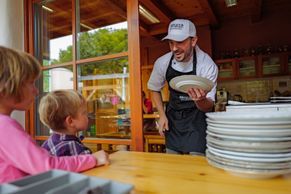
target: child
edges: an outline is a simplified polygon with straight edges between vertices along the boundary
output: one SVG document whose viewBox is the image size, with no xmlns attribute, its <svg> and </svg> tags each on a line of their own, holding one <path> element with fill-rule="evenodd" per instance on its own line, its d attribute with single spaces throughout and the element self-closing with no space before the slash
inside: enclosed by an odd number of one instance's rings
<svg viewBox="0 0 291 194">
<path fill-rule="evenodd" d="M 47 150 L 39 147 L 32 138 L 28 135 L 20 124 L 9 116 L 13 110 L 28 110 L 33 102 L 35 97 L 38 93 L 38 90 L 35 86 L 35 82 L 39 76 L 41 68 L 37 60 L 30 55 L 26 53 L 14 50 L 0 46 L 0 139 L 0 183 L 10 182 L 14 180 L 18 179 L 27 175 L 32 175 L 53 169 L 59 169 L 77 172 L 83 171 L 91 168 L 109 163 L 108 155 L 104 151 L 100 151 L 93 154 L 89 154 L 74 156 L 59 157 L 51 156 Z"/>
<path fill-rule="evenodd" d="M 40 119 L 42 123 L 54 131 L 54 132 L 47 141 L 45 141 L 42 147 L 48 150 L 52 155 L 61 156 L 67 156 L 83 154 L 91 154 L 91 150 L 83 145 L 80 140 L 75 134 L 79 131 L 87 130 L 88 126 L 88 121 L 87 108 L 86 101 L 81 94 L 73 90 L 57 90 L 49 93 L 41 99 L 39 106 Z"/>
<path fill-rule="evenodd" d="M 143 113 L 146 114 L 152 114 L 153 112 L 153 108 L 152 103 L 150 99 L 146 98 L 145 92 L 143 91 L 142 92 L 143 109 Z"/>
</svg>

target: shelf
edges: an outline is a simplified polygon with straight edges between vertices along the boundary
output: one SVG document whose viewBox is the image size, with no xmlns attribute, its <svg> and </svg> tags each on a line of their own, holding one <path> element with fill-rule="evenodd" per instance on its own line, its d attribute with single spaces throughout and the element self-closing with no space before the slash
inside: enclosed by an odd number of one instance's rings
<svg viewBox="0 0 291 194">
<path fill-rule="evenodd" d="M 261 55 L 245 57 L 228 59 L 220 59 L 215 61 L 218 67 L 225 67 L 226 62 L 232 62 L 232 69 L 229 71 L 219 70 L 218 81 L 225 81 L 238 80 L 236 79 L 242 80 L 252 78 L 262 78 L 266 77 L 290 75 L 291 73 L 291 57 L 290 52 L 285 52 L 283 53 L 277 53 L 269 55 Z"/>
<path fill-rule="evenodd" d="M 145 66 L 141 66 L 141 68 L 142 70 L 147 69 L 153 69 L 153 65 L 143 65 Z"/>
<path fill-rule="evenodd" d="M 232 69 L 220 69 L 219 72 L 232 72 Z"/>
<path fill-rule="evenodd" d="M 157 114 L 145 114 L 144 113 L 143 118 L 148 119 L 154 119 L 159 118 L 159 115 Z"/>
<path fill-rule="evenodd" d="M 119 115 L 111 115 L 103 116 L 99 116 L 99 118 L 108 119 L 130 119 L 130 116 L 126 114 L 121 114 Z"/>
<path fill-rule="evenodd" d="M 117 133 L 112 132 L 114 133 L 106 133 L 100 134 L 96 134 L 96 137 L 103 138 L 113 138 L 126 139 L 130 139 L 130 137 L 131 139 L 130 134 L 121 133 L 115 132 Z"/>
<path fill-rule="evenodd" d="M 243 68 L 239 68 L 240 71 L 245 71 L 254 70 L 255 72 L 255 67 L 245 67 Z"/>
<path fill-rule="evenodd" d="M 273 65 L 263 65 L 264 70 L 265 68 L 269 68 L 280 67 L 280 64 L 277 64 Z"/>
<path fill-rule="evenodd" d="M 111 74 L 101 75 L 97 75 L 81 76 L 80 75 L 79 80 L 83 81 L 84 80 L 96 80 L 111 79 L 124 78 L 128 78 L 129 76 L 129 74 L 127 73 L 124 74 L 122 73 L 118 74 Z"/>
</svg>

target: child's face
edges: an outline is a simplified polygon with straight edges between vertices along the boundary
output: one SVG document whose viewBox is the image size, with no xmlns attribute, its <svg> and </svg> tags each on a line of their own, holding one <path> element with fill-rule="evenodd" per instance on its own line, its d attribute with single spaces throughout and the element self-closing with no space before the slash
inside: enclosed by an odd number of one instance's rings
<svg viewBox="0 0 291 194">
<path fill-rule="evenodd" d="M 2 113 L 10 115 L 13 110 L 28 110 L 33 102 L 35 98 L 36 94 L 37 96 L 39 92 L 35 85 L 35 83 L 36 79 L 30 79 L 32 80 L 25 81 L 24 85 L 21 88 L 22 92 L 22 96 L 21 101 L 19 101 L 15 98 L 17 97 L 6 97 L 1 99 L 1 103 L 0 106 L 3 104 L 5 104 L 5 108 L 0 110 Z"/>
<path fill-rule="evenodd" d="M 75 125 L 77 131 L 75 132 L 80 131 L 87 130 L 88 126 L 88 116 L 86 103 L 84 103 L 80 108 L 78 111 L 78 113 L 76 117 L 72 119 L 74 120 L 73 121 Z"/>
</svg>

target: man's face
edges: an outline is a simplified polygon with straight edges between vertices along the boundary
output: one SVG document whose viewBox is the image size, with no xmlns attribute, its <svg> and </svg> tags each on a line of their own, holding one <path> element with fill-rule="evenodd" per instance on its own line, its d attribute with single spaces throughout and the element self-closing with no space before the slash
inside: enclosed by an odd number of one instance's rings
<svg viewBox="0 0 291 194">
<path fill-rule="evenodd" d="M 188 62 L 190 59 L 193 53 L 193 49 L 195 46 L 197 41 L 197 37 L 189 37 L 183 41 L 179 42 L 173 40 L 169 40 L 169 45 L 171 50 L 174 54 L 176 61 L 183 62 Z"/>
</svg>

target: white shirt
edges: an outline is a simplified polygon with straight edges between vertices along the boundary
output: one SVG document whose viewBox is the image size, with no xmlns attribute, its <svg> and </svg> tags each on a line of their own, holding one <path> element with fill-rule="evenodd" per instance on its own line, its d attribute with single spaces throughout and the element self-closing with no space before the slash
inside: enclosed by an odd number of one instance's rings
<svg viewBox="0 0 291 194">
<path fill-rule="evenodd" d="M 217 83 L 218 69 L 216 65 L 213 61 L 208 54 L 203 51 L 196 45 L 195 47 L 196 53 L 197 62 L 196 67 L 196 75 L 199 76 L 204 77 L 214 82 L 214 86 L 211 91 L 207 93 L 207 98 L 211 98 L 214 102 L 215 100 L 216 87 Z M 154 91 L 161 91 L 165 84 L 166 80 L 166 72 L 172 55 L 172 51 L 162 56 L 157 59 L 154 64 L 153 70 L 150 77 L 147 86 L 148 84 L 148 89 Z M 189 61 L 190 62 L 179 62 L 174 59 L 172 61 L 172 68 L 180 72 L 184 73 L 189 72 L 193 70 L 193 55 Z"/>
</svg>

